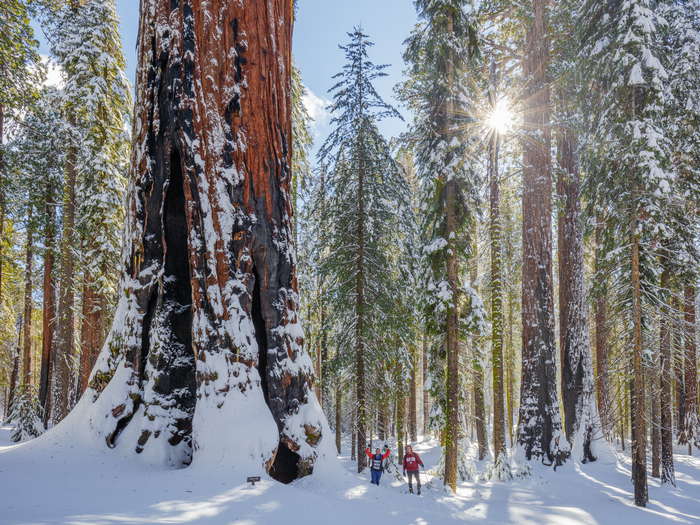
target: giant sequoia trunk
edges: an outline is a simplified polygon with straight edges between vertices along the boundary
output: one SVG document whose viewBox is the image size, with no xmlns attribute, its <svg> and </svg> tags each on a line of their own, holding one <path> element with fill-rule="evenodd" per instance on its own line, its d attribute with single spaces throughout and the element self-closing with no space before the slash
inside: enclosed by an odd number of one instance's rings
<svg viewBox="0 0 700 525">
<path fill-rule="evenodd" d="M 524 73 L 528 81 L 524 98 L 529 102 L 524 114 L 524 127 L 532 136 L 524 142 L 522 203 L 523 209 L 522 362 L 521 398 L 517 441 L 527 459 L 542 458 L 560 463 L 568 447 L 561 432 L 561 421 L 557 397 L 552 272 L 551 197 L 552 189 L 550 147 L 550 91 L 547 75 L 549 52 L 547 33 L 547 0 L 533 0 L 533 17 L 526 36 L 526 50 L 523 60 Z"/>
<path fill-rule="evenodd" d="M 557 192 L 563 205 L 559 212 L 558 232 L 559 304 L 562 396 L 566 436 L 575 448 L 576 459 L 586 462 L 596 460 L 592 448 L 594 434 L 599 432 L 600 424 L 594 398 L 593 369 L 588 326 L 588 308 L 584 286 L 584 255 L 582 226 L 580 222 L 580 187 L 577 156 L 577 142 L 573 130 L 562 127 L 558 133 L 559 176 L 557 183 Z"/>
<path fill-rule="evenodd" d="M 312 362 L 302 346 L 292 233 L 290 185 L 291 121 L 290 95 L 292 3 L 286 0 L 242 3 L 219 0 L 141 0 L 135 122 L 123 273 L 116 317 L 80 405 L 91 413 L 91 422 L 110 447 L 129 448 L 151 459 L 178 467 L 189 464 L 255 470 L 264 466 L 273 478 L 285 483 L 311 472 L 328 426 L 312 390 Z"/>
</svg>

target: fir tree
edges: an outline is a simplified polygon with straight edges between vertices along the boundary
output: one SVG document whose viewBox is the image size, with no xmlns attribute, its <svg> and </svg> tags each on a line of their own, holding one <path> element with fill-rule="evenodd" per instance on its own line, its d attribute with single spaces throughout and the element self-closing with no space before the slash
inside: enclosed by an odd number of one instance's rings
<svg viewBox="0 0 700 525">
<path fill-rule="evenodd" d="M 425 229 L 429 241 L 426 251 L 432 272 L 429 288 L 438 348 L 444 345 L 446 361 L 444 376 L 434 366 L 433 385 L 444 384 L 442 423 L 444 433 L 445 459 L 444 483 L 452 489 L 456 489 L 458 462 L 460 387 L 458 356 L 460 326 L 463 322 L 471 329 L 476 323 L 478 308 L 474 301 L 475 295 L 469 286 L 461 282 L 465 254 L 469 253 L 469 224 L 473 217 L 472 206 L 475 200 L 476 177 L 466 160 L 467 141 L 463 131 L 466 123 L 470 121 L 465 78 L 466 67 L 474 53 L 476 37 L 470 11 L 471 3 L 461 0 L 417 0 L 416 5 L 420 21 L 407 41 L 404 57 L 409 64 L 411 78 L 403 87 L 403 96 L 417 114 L 413 130 L 417 165 L 422 178 L 427 202 Z M 438 379 L 444 377 L 444 383 Z"/>
<path fill-rule="evenodd" d="M 107 313 L 116 293 L 115 267 L 119 260 L 124 213 L 125 172 L 128 138 L 125 130 L 131 103 L 129 86 L 124 75 L 125 61 L 122 52 L 114 1 L 89 0 L 85 2 L 72 2 L 57 13 L 52 21 L 53 35 L 53 51 L 65 75 L 64 107 L 70 127 L 68 134 L 67 174 L 64 199 L 60 291 L 56 353 L 57 388 L 54 421 L 60 420 L 74 403 L 73 387 L 80 394 L 87 386 L 88 378 L 105 334 Z M 72 322 L 77 275 L 74 260 L 76 253 L 80 253 L 82 274 L 82 313 L 80 369 L 79 384 L 73 385 L 75 371 Z M 79 203 L 74 197 L 80 195 Z"/>
<path fill-rule="evenodd" d="M 331 89 L 334 102 L 330 105 L 332 130 L 319 152 L 319 161 L 329 163 L 328 181 L 329 205 L 333 210 L 328 226 L 330 233 L 322 270 L 327 277 L 328 292 L 332 298 L 334 322 L 339 328 L 335 347 L 353 349 L 356 387 L 357 419 L 358 472 L 363 469 L 365 462 L 364 450 L 368 428 L 367 410 L 368 374 L 372 373 L 367 364 L 381 359 L 382 328 L 390 326 L 397 296 L 390 255 L 393 235 L 400 228 L 401 212 L 406 202 L 406 185 L 392 156 L 388 144 L 378 131 L 377 122 L 386 117 L 400 118 L 399 112 L 381 99 L 372 82 L 385 75 L 386 65 L 374 65 L 367 54 L 373 44 L 359 27 L 349 35 L 350 42 L 340 48 L 345 52 L 346 62 L 341 72 L 333 77 L 338 81 Z"/>
</svg>

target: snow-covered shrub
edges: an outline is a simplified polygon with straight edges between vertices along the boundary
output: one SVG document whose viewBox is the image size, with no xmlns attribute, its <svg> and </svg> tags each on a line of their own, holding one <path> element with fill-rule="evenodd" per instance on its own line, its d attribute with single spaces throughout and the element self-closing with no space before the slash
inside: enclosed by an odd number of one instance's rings
<svg viewBox="0 0 700 525">
<path fill-rule="evenodd" d="M 30 385 L 22 385 L 18 389 L 9 414 L 9 422 L 14 428 L 11 435 L 11 439 L 15 442 L 26 441 L 39 436 L 44 432 L 44 428 L 42 420 L 42 409 L 38 399 L 37 389 Z"/>
</svg>

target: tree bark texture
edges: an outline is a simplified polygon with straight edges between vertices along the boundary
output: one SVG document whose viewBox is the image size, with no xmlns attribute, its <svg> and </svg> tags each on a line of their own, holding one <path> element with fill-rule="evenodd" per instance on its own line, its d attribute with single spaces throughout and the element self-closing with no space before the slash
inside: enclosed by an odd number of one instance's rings
<svg viewBox="0 0 700 525">
<path fill-rule="evenodd" d="M 529 104 L 524 113 L 524 127 L 530 135 L 524 143 L 522 204 L 523 210 L 522 346 L 522 367 L 521 398 L 519 414 L 518 443 L 527 459 L 544 459 L 558 464 L 563 460 L 567 449 L 562 433 L 557 394 L 552 271 L 551 200 L 552 187 L 550 149 L 551 136 L 550 125 L 550 91 L 547 75 L 549 59 L 549 43 L 547 37 L 547 0 L 532 0 L 532 20 L 526 32 L 526 49 L 523 61 L 523 68 L 527 82 L 524 95 Z"/>
<path fill-rule="evenodd" d="M 110 447 L 126 447 L 174 466 L 233 467 L 240 469 L 264 467 L 272 477 L 285 483 L 311 472 L 328 426 L 312 388 L 313 363 L 303 348 L 293 244 L 290 186 L 292 4 L 285 0 L 246 3 L 221 0 L 141 0 L 135 121 L 128 207 L 124 269 L 114 323 L 91 376 L 83 401 L 94 404 L 91 421 Z"/>
<path fill-rule="evenodd" d="M 69 144 L 66 158 L 62 213 L 62 228 L 60 248 L 60 265 L 58 285 L 59 293 L 57 310 L 56 339 L 54 346 L 53 359 L 54 380 L 52 385 L 51 420 L 55 423 L 62 421 L 72 408 L 73 400 L 71 394 L 74 381 L 74 302 L 75 256 L 74 252 L 75 230 L 77 168 L 76 163 L 77 152 L 75 144 Z"/>
<path fill-rule="evenodd" d="M 560 317 L 561 387 L 566 437 L 574 446 L 579 459 L 585 463 L 596 459 L 592 451 L 592 443 L 600 429 L 597 407 L 595 403 L 593 368 L 588 327 L 588 306 L 584 284 L 584 258 L 583 235 L 580 214 L 580 185 L 577 154 L 577 139 L 573 130 L 563 126 L 558 130 L 557 143 L 559 169 L 557 192 L 563 205 L 559 211 L 558 220 L 559 313 Z"/>
<path fill-rule="evenodd" d="M 417 421 L 417 377 L 418 373 L 417 369 L 419 361 L 418 351 L 417 347 L 414 347 L 411 352 L 412 364 L 409 388 L 408 405 L 408 431 L 409 439 L 413 442 L 417 441 L 417 432 L 418 428 Z"/>
<path fill-rule="evenodd" d="M 672 393 L 673 381 L 673 367 L 671 347 L 671 309 L 665 304 L 662 310 L 659 339 L 660 343 L 659 362 L 660 394 L 660 401 L 661 467 L 661 484 L 669 483 L 675 486 L 675 474 L 673 458 L 673 419 L 672 415 L 673 409 Z M 660 287 L 663 294 L 669 289 L 669 270 L 665 268 L 661 274 Z"/>
<path fill-rule="evenodd" d="M 700 439 L 697 434 L 698 427 L 697 386 L 697 359 L 696 336 L 696 316 L 695 311 L 696 289 L 694 285 L 686 285 L 684 289 L 684 358 L 685 411 L 685 415 L 680 442 L 688 445 L 689 454 L 692 454 L 692 444 Z"/>
<path fill-rule="evenodd" d="M 645 507 L 648 500 L 646 453 L 645 391 L 645 382 L 642 358 L 642 314 L 640 268 L 639 236 L 636 232 L 637 226 L 637 219 L 635 215 L 632 224 L 631 255 L 631 267 L 633 329 L 633 352 L 632 356 L 633 372 L 631 402 L 632 441 L 631 447 L 632 455 L 632 470 L 635 505 Z"/>
<path fill-rule="evenodd" d="M 98 355 L 104 339 L 103 330 L 104 323 L 103 318 L 104 306 L 106 302 L 105 297 L 89 283 L 85 282 L 83 288 L 80 346 L 80 362 L 79 385 L 79 396 L 87 389 L 91 372 Z"/>
<path fill-rule="evenodd" d="M 22 384 L 28 386 L 33 383 L 32 364 L 32 336 L 33 288 L 33 253 L 34 255 L 33 238 L 34 233 L 32 223 L 33 219 L 33 215 L 30 210 L 28 217 L 25 259 L 25 274 L 23 326 L 23 365 Z"/>
<path fill-rule="evenodd" d="M 43 292 L 42 323 L 42 351 L 39 388 L 39 401 L 44 411 L 44 423 L 46 424 L 51 411 L 50 406 L 51 395 L 50 390 L 52 370 L 53 343 L 56 308 L 56 291 L 54 273 L 55 256 L 54 252 L 55 234 L 55 224 L 54 196 L 51 188 L 46 194 L 45 203 L 45 210 L 46 222 L 44 228 L 44 262 L 42 288 Z"/>
<path fill-rule="evenodd" d="M 595 300 L 595 337 L 596 371 L 597 401 L 602 428 L 606 434 L 613 431 L 610 420 L 610 406 L 608 378 L 608 339 L 609 335 L 607 313 L 607 290 L 604 282 L 600 295 Z M 596 273 L 601 278 L 603 251 L 602 237 L 603 233 L 603 223 L 599 220 L 595 231 L 596 245 Z"/>
<path fill-rule="evenodd" d="M 479 460 L 484 460 L 488 451 L 488 443 L 484 388 L 483 356 L 480 346 L 481 342 L 478 336 L 474 335 L 470 337 L 472 354 L 472 389 L 474 404 L 474 409 L 473 413 L 477 440 L 478 454 Z M 472 228 L 472 258 L 469 265 L 471 286 L 478 293 L 477 276 L 478 270 L 477 265 L 478 255 L 478 245 L 477 241 L 478 235 L 476 222 Z"/>
<path fill-rule="evenodd" d="M 504 323 L 503 302 L 503 275 L 502 230 L 500 212 L 500 195 L 498 167 L 498 159 L 500 144 L 500 138 L 497 131 L 493 130 L 489 145 L 489 160 L 488 165 L 490 197 L 490 252 L 491 274 L 491 319 L 492 333 L 491 337 L 493 396 L 493 432 L 494 460 L 498 461 L 499 456 L 506 454 L 504 408 L 504 387 L 503 354 L 504 339 L 503 328 Z"/>
</svg>

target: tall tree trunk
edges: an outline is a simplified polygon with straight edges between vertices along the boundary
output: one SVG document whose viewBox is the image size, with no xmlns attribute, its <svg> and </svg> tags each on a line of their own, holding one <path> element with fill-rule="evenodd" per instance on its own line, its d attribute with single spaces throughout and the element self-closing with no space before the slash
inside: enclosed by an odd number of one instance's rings
<svg viewBox="0 0 700 525">
<path fill-rule="evenodd" d="M 672 396 L 673 370 L 672 356 L 670 340 L 672 323 L 671 318 L 671 308 L 665 303 L 662 309 L 660 320 L 660 332 L 659 336 L 660 346 L 659 359 L 660 395 L 661 457 L 661 484 L 669 483 L 675 486 L 675 475 L 673 459 L 673 422 L 672 413 L 673 409 Z M 664 268 L 660 281 L 661 292 L 670 296 L 669 285 L 669 270 Z"/>
<path fill-rule="evenodd" d="M 20 370 L 22 347 L 22 316 L 18 316 L 16 325 L 17 339 L 14 349 L 14 355 L 12 361 L 12 369 L 10 377 L 9 392 L 7 399 L 6 413 L 9 414 L 12 408 L 19 384 L 21 370 Z"/>
<path fill-rule="evenodd" d="M 459 420 L 459 356 L 458 333 L 460 295 L 458 251 L 454 246 L 454 240 L 457 234 L 457 182 L 454 177 L 445 177 L 445 202 L 446 224 L 445 237 L 448 243 L 446 269 L 448 286 L 452 295 L 447 310 L 446 352 L 447 356 L 446 385 L 446 426 L 444 432 L 444 449 L 445 461 L 444 484 L 456 492 L 457 476 L 458 446 L 460 437 Z M 443 120 L 442 139 L 447 142 L 452 132 L 451 123 L 454 116 L 453 102 L 449 94 L 445 102 Z M 447 92 L 452 94 L 455 80 L 452 57 L 448 55 L 446 76 Z M 447 14 L 446 35 L 453 35 L 453 25 L 452 14 Z"/>
<path fill-rule="evenodd" d="M 613 431 L 610 420 L 610 406 L 608 380 L 608 337 L 609 333 L 607 323 L 607 288 L 606 283 L 602 283 L 602 288 L 595 302 L 595 343 L 596 365 L 597 402 L 603 430 L 606 434 Z M 605 279 L 601 273 L 603 269 L 603 222 L 599 217 L 595 232 L 596 253 L 595 258 L 595 266 L 597 279 Z"/>
<path fill-rule="evenodd" d="M 683 332 L 681 319 L 682 315 L 681 310 L 681 303 L 676 290 L 672 302 L 672 327 L 673 331 L 672 336 L 672 348 L 674 368 L 675 398 L 675 424 L 676 436 L 680 439 L 683 430 L 685 418 L 685 403 L 684 350 L 682 346 Z"/>
<path fill-rule="evenodd" d="M 482 352 L 480 346 L 480 338 L 476 336 L 471 336 L 472 354 L 472 387 L 474 402 L 474 419 L 476 431 L 478 451 L 478 459 L 483 460 L 486 456 L 488 449 L 487 427 L 485 403 L 484 388 L 484 376 L 482 360 Z M 477 239 L 478 235 L 476 222 L 474 222 L 472 229 L 472 258 L 470 262 L 470 279 L 472 288 L 477 292 L 478 288 L 476 281 L 478 272 L 477 263 L 478 244 Z"/>
<path fill-rule="evenodd" d="M 24 311 L 23 316 L 24 320 L 23 361 L 23 371 L 22 384 L 26 386 L 32 385 L 33 381 L 32 366 L 32 323 L 33 301 L 33 226 L 32 224 L 33 217 L 30 204 L 30 210 L 28 214 L 28 219 L 26 237 L 25 279 L 24 298 Z"/>
<path fill-rule="evenodd" d="M 684 368 L 685 375 L 684 379 L 685 389 L 685 416 L 682 435 L 688 446 L 688 453 L 692 455 L 692 445 L 694 441 L 700 439 L 700 436 L 696 435 L 698 423 L 697 390 L 697 361 L 696 338 L 696 316 L 695 311 L 696 289 L 694 285 L 686 284 L 684 291 L 684 339 L 685 345 Z"/>
<path fill-rule="evenodd" d="M 633 374 L 631 399 L 632 437 L 632 469 L 635 505 L 645 507 L 648 500 L 646 454 L 646 431 L 644 410 L 645 404 L 645 385 L 642 358 L 642 315 L 640 269 L 639 237 L 637 231 L 637 218 L 635 214 L 632 222 L 631 257 L 631 278 L 633 298 L 633 352 L 632 356 Z"/>
<path fill-rule="evenodd" d="M 650 418 L 651 450 L 652 455 L 651 470 L 651 476 L 655 478 L 660 478 L 661 456 L 660 414 L 659 407 L 659 399 L 654 386 L 658 384 L 657 376 L 658 364 L 658 356 L 654 356 L 654 361 L 653 365 L 648 371 L 647 384 L 650 385 Z"/>
<path fill-rule="evenodd" d="M 361 166 L 359 174 L 358 194 L 357 198 L 358 206 L 358 218 L 357 235 L 359 252 L 358 257 L 359 263 L 356 281 L 356 295 L 355 314 L 356 320 L 355 349 L 357 416 L 358 449 L 357 460 L 357 471 L 361 473 L 366 464 L 366 457 L 363 452 L 366 439 L 366 426 L 367 422 L 366 407 L 366 401 L 364 339 L 364 223 L 364 171 Z"/>
<path fill-rule="evenodd" d="M 412 363 L 410 380 L 408 402 L 408 432 L 410 440 L 413 442 L 417 441 L 417 377 L 418 355 L 417 347 L 413 347 L 411 353 Z"/>
<path fill-rule="evenodd" d="M 337 453 L 341 455 L 342 419 L 342 390 L 340 386 L 340 382 L 337 381 L 335 393 L 335 441 Z"/>
<path fill-rule="evenodd" d="M 492 362 L 493 398 L 493 443 L 494 460 L 498 461 L 500 456 L 505 455 L 506 451 L 504 420 L 503 350 L 503 291 L 502 231 L 500 215 L 500 196 L 498 166 L 498 159 L 500 143 L 500 138 L 497 131 L 493 130 L 489 145 L 489 159 L 488 163 L 490 198 L 490 228 L 491 298 L 491 319 L 492 331 L 491 340 Z"/>
<path fill-rule="evenodd" d="M 103 322 L 102 317 L 105 302 L 105 298 L 99 291 L 95 289 L 94 285 L 85 281 L 83 288 L 81 325 L 80 348 L 80 367 L 78 397 L 87 389 L 90 375 L 100 350 L 102 342 L 102 337 L 101 330 Z"/>
<path fill-rule="evenodd" d="M 261 2 L 211 2 L 203 0 L 141 0 L 135 122 L 123 276 L 115 321 L 83 400 L 94 405 L 88 419 L 111 447 L 127 447 L 154 455 L 177 467 L 195 461 L 201 466 L 223 466 L 244 470 L 264 467 L 272 477 L 285 483 L 310 473 L 316 459 L 327 423 L 313 399 L 311 362 L 303 347 L 294 259 L 290 186 L 291 108 L 290 97 L 292 4 L 284 0 Z"/>
<path fill-rule="evenodd" d="M 55 209 L 53 188 L 48 188 L 45 198 L 45 212 L 46 222 L 44 228 L 44 262 L 42 287 L 43 293 L 42 324 L 42 351 L 39 390 L 39 400 L 44 412 L 44 423 L 46 426 L 51 410 L 51 395 L 50 390 L 52 370 L 52 364 L 56 301 L 56 293 L 54 275 L 54 268 L 55 254 L 54 250 L 55 236 Z"/>
<path fill-rule="evenodd" d="M 566 436 L 574 446 L 579 459 L 585 463 L 596 459 L 592 451 L 592 442 L 600 427 L 594 396 L 593 368 L 588 327 L 588 306 L 584 284 L 584 256 L 583 235 L 580 214 L 580 185 L 577 154 L 577 141 L 574 131 L 566 127 L 560 127 L 557 133 L 559 169 L 557 192 L 564 206 L 559 210 L 558 231 L 559 301 L 562 398 Z M 568 103 L 566 94 L 561 94 L 562 104 Z"/>
<path fill-rule="evenodd" d="M 406 430 L 405 425 L 405 410 L 406 400 L 402 389 L 398 389 L 396 395 L 395 401 L 396 405 L 396 434 L 398 453 L 398 458 L 401 460 L 404 454 L 404 447 Z"/>
<path fill-rule="evenodd" d="M 550 91 L 547 74 L 549 59 L 549 42 L 547 36 L 547 0 L 533 0 L 533 17 L 526 34 L 526 48 L 523 60 L 523 68 L 527 82 L 525 99 L 529 102 L 524 114 L 524 128 L 530 131 L 535 138 L 524 142 L 523 167 L 523 230 L 522 324 L 523 328 L 521 400 L 519 414 L 518 444 L 523 448 L 526 459 L 546 459 L 557 464 L 562 462 L 568 448 L 561 430 L 561 421 L 557 396 L 552 271 L 552 244 L 551 231 L 552 191 L 550 145 Z"/>
<path fill-rule="evenodd" d="M 421 386 L 423 402 L 423 434 L 426 435 L 429 433 L 430 417 L 430 397 L 428 389 L 426 387 L 426 383 L 428 376 L 428 362 L 429 358 L 428 353 L 428 341 L 427 328 L 424 328 L 424 331 L 422 341 L 422 382 Z"/>
<path fill-rule="evenodd" d="M 68 147 L 66 159 L 65 176 L 63 195 L 62 228 L 60 248 L 59 294 L 57 312 L 56 335 L 53 358 L 54 381 L 52 392 L 51 412 L 50 417 L 53 422 L 57 423 L 64 419 L 72 407 L 71 391 L 73 386 L 74 358 L 74 273 L 75 216 L 76 210 L 77 156 L 76 145 L 71 143 Z"/>
</svg>

